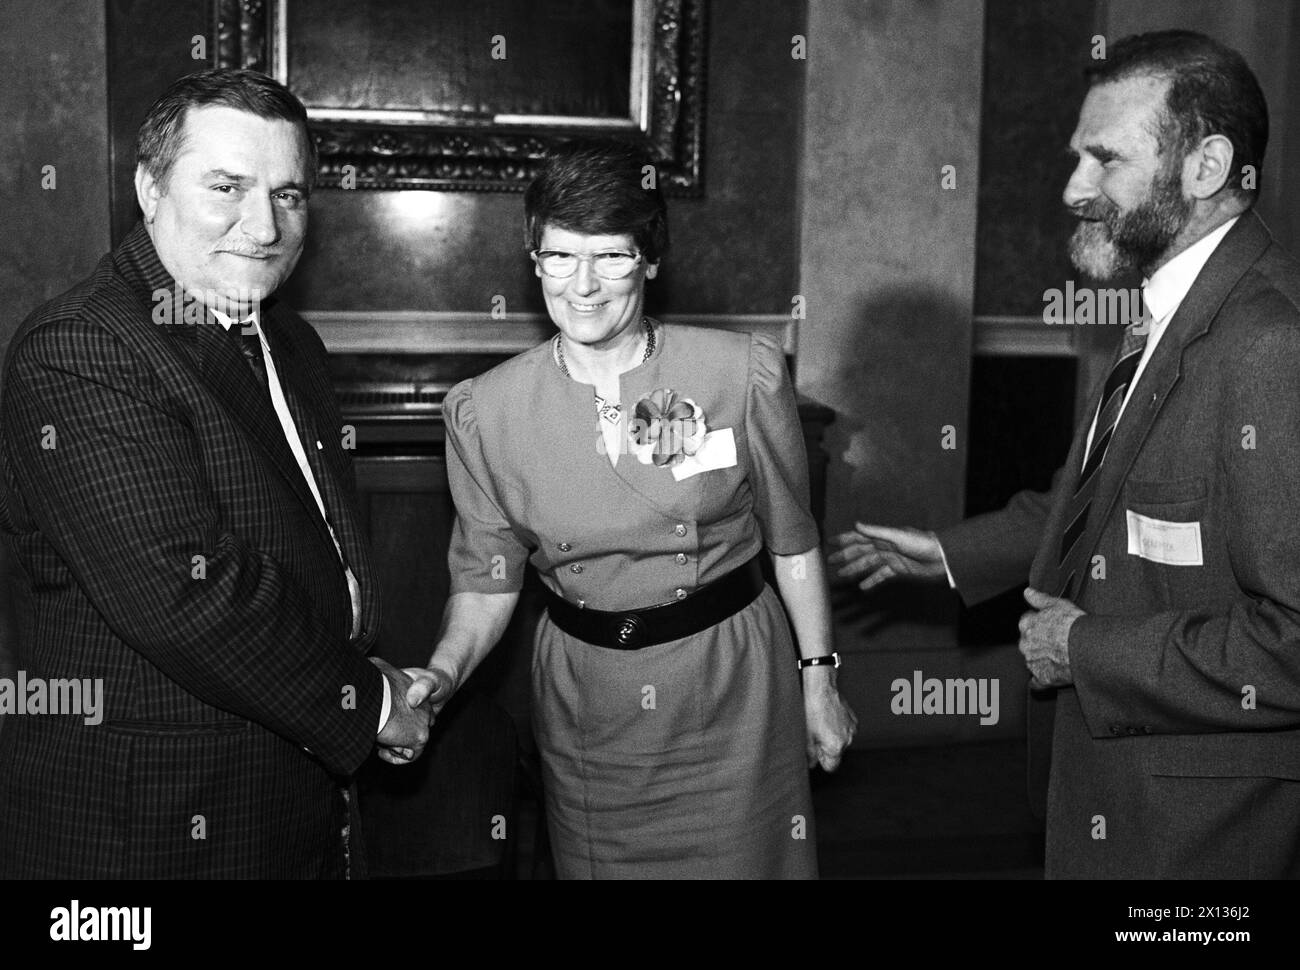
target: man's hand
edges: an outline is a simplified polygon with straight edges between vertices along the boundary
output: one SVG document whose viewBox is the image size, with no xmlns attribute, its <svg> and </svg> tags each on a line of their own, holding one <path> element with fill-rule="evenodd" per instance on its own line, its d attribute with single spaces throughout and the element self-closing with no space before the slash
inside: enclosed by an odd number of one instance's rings
<svg viewBox="0 0 1300 970">
<path fill-rule="evenodd" d="M 841 548 L 828 558 L 830 565 L 842 565 L 837 574 L 843 578 L 860 578 L 859 588 L 864 591 L 895 577 L 942 581 L 946 576 L 941 546 L 935 533 L 911 528 L 895 528 L 857 523 L 854 530 L 834 537 L 832 541 Z"/>
<path fill-rule="evenodd" d="M 1070 629 L 1077 618 L 1085 614 L 1070 601 L 1054 597 L 1030 588 L 1023 595 L 1033 610 L 1023 614 L 1019 622 L 1020 636 L 1019 648 L 1033 677 L 1032 688 L 1064 686 L 1073 683 L 1068 650 Z"/>
<path fill-rule="evenodd" d="M 414 708 L 407 702 L 407 692 L 414 680 L 407 672 L 398 670 L 379 657 L 371 656 L 370 660 L 375 664 L 389 681 L 391 689 L 391 708 L 389 717 L 377 738 L 380 758 L 392 764 L 409 764 L 420 756 L 427 742 L 429 734 L 430 716 L 427 710 Z"/>
</svg>

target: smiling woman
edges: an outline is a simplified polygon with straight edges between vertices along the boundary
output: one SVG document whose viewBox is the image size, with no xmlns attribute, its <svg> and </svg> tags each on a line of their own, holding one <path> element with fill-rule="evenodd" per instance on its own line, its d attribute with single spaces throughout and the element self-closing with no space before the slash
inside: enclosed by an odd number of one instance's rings
<svg viewBox="0 0 1300 970">
<path fill-rule="evenodd" d="M 526 562 L 537 568 L 547 592 L 547 611 L 535 638 L 533 709 L 554 857 L 561 878 L 811 877 L 816 875 L 816 846 L 807 770 L 813 763 L 834 770 L 856 722 L 837 692 L 826 586 L 809 499 L 802 433 L 780 347 L 766 337 L 660 324 L 642 314 L 645 282 L 657 276 L 668 242 L 666 208 L 648 161 L 628 145 L 604 141 L 569 144 L 548 160 L 525 196 L 527 241 L 557 337 L 448 392 L 444 402 L 448 477 L 458 514 L 450 548 L 451 591 L 440 639 L 410 701 L 442 706 L 500 637 L 516 605 Z M 758 557 L 765 546 L 804 654 L 800 663 L 780 600 L 764 580 Z"/>
</svg>

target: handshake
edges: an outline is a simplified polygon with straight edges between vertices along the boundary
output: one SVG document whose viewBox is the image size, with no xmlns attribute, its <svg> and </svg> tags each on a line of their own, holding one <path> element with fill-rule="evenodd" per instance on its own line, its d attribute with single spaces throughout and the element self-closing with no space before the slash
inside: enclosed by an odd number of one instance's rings
<svg viewBox="0 0 1300 970">
<path fill-rule="evenodd" d="M 396 669 L 378 656 L 370 658 L 388 680 L 391 690 L 390 714 L 377 737 L 379 757 L 392 764 L 409 764 L 420 756 L 428 740 L 430 728 L 455 689 L 454 679 L 450 673 L 437 667 Z"/>
</svg>

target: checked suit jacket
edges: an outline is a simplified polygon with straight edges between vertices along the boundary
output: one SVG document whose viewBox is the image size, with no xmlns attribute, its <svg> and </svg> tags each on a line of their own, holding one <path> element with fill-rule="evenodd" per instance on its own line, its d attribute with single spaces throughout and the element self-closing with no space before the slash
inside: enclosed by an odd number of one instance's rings
<svg viewBox="0 0 1300 970">
<path fill-rule="evenodd" d="M 1074 685 L 1057 691 L 1048 791 L 1046 865 L 1047 877 L 1137 878 L 1300 877 L 1300 265 L 1278 246 L 1254 212 L 1246 212 L 1222 240 L 1184 298 L 1133 391 L 1105 457 L 1083 541 L 1091 562 L 1073 599 L 1087 615 L 1075 621 L 1068 644 Z M 972 604 L 1024 582 L 1055 595 L 1063 582 L 1057 565 L 1067 503 L 1076 486 L 1087 433 L 1101 393 L 1098 387 L 1078 426 L 1069 457 L 1049 493 L 1019 493 L 1005 508 L 938 533 L 958 590 Z M 1130 513 L 1167 523 L 1200 524 L 1201 564 L 1173 566 L 1129 552 Z"/>
<path fill-rule="evenodd" d="M 8 350 L 0 407 L 0 524 L 32 586 L 31 636 L 19 645 L 18 666 L 30 678 L 102 678 L 105 704 L 100 725 L 74 715 L 12 716 L 0 738 L 0 877 L 209 877 L 314 878 L 358 874 L 360 840 L 346 837 L 355 812 L 348 781 L 373 749 L 383 697 L 382 675 L 364 656 L 379 629 L 380 610 L 323 345 L 309 325 L 274 300 L 263 303 L 261 319 L 293 415 L 345 558 L 361 586 L 364 632 L 355 642 L 344 567 L 263 387 L 238 351 L 238 336 L 212 323 L 156 322 L 156 296 L 177 292 L 141 225 L 83 283 L 37 310 L 20 326 Z"/>
</svg>

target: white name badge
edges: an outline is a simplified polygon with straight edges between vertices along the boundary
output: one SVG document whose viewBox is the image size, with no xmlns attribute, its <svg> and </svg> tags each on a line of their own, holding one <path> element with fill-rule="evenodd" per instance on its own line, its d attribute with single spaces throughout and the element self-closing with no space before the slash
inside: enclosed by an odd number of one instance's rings
<svg viewBox="0 0 1300 970">
<path fill-rule="evenodd" d="M 1172 522 L 1157 520 L 1126 509 L 1128 541 L 1128 553 L 1158 563 L 1176 566 L 1203 566 L 1203 556 L 1200 522 Z"/>
<path fill-rule="evenodd" d="M 695 455 L 686 457 L 682 462 L 673 466 L 671 471 L 676 481 L 680 481 L 706 471 L 735 466 L 737 462 L 736 448 L 732 428 L 726 428 L 707 433 Z"/>
</svg>

